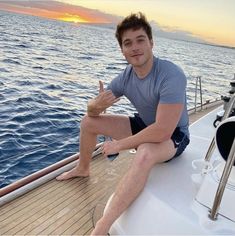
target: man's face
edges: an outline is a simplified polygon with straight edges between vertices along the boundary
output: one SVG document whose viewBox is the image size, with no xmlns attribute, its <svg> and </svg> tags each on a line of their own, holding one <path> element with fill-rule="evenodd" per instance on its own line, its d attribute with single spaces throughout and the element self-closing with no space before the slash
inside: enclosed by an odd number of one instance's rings
<svg viewBox="0 0 235 236">
<path fill-rule="evenodd" d="M 153 55 L 152 51 L 153 45 L 153 41 L 149 39 L 145 31 L 141 28 L 137 30 L 132 30 L 132 29 L 125 31 L 122 36 L 122 47 L 121 47 L 123 55 L 124 55 L 127 61 L 135 67 L 141 67 L 145 65 Z"/>
</svg>

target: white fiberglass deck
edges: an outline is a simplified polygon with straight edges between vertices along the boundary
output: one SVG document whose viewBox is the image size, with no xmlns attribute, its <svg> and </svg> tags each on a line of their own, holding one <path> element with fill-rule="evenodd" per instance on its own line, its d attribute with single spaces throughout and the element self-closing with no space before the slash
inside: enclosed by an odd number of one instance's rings
<svg viewBox="0 0 235 236">
<path fill-rule="evenodd" d="M 144 190 L 138 198 L 124 214 L 116 221 L 111 230 L 111 234 L 153 234 L 157 235 L 168 234 L 195 234 L 199 235 L 206 234 L 210 234 L 214 231 L 217 235 L 225 229 L 229 229 L 227 232 L 231 234 L 231 229 L 234 228 L 232 232 L 235 233 L 235 223 L 231 221 L 231 225 L 225 225 L 227 224 L 221 216 L 215 223 L 208 218 L 208 209 L 195 201 L 196 196 L 198 191 L 197 186 L 192 180 L 192 174 L 200 172 L 192 168 L 192 161 L 204 158 L 211 141 L 215 133 L 215 129 L 213 126 L 213 122 L 216 117 L 216 113 L 220 108 L 210 113 L 193 124 L 190 128 L 191 141 L 185 152 L 179 157 L 167 163 L 159 164 L 155 166 L 151 172 L 150 176 Z"/>
</svg>

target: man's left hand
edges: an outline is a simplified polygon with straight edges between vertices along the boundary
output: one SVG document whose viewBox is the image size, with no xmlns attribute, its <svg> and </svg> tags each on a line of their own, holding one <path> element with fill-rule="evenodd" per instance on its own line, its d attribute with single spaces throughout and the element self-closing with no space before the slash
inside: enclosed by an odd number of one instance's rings
<svg viewBox="0 0 235 236">
<path fill-rule="evenodd" d="M 103 147 L 103 152 L 104 156 L 108 157 L 107 156 L 109 155 L 119 153 L 120 149 L 120 146 L 118 141 L 114 140 L 115 141 L 108 141 L 104 142 Z"/>
</svg>

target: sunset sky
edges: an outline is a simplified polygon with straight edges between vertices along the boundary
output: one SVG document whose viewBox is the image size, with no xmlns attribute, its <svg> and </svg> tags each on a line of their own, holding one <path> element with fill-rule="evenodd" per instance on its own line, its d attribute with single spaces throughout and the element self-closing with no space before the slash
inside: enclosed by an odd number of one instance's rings
<svg viewBox="0 0 235 236">
<path fill-rule="evenodd" d="M 13 1 L 11 0 L 6 1 L 0 0 L 0 9 L 14 12 L 34 15 L 78 23 L 78 22 L 89 23 L 117 23 L 121 17 L 125 16 L 133 12 L 142 11 L 150 21 L 154 21 L 161 31 L 177 35 L 183 39 L 188 39 L 188 35 L 192 38 L 199 38 L 211 43 L 235 47 L 235 0 L 153 0 L 59 0 L 55 1 L 51 0 L 30 0 L 26 1 L 18 0 Z"/>
</svg>

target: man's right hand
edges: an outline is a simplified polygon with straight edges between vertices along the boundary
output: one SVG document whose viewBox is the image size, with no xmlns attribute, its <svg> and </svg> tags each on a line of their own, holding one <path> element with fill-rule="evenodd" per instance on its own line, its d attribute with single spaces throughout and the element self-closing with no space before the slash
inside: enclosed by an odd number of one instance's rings
<svg viewBox="0 0 235 236">
<path fill-rule="evenodd" d="M 106 109 L 111 106 L 118 101 L 119 101 L 119 98 L 116 98 L 112 92 L 111 90 L 104 90 L 103 82 L 101 81 L 99 81 L 99 95 L 93 99 L 92 99 L 88 101 L 87 112 L 88 116 L 97 116 L 101 113 L 105 111 L 105 109 Z"/>
</svg>

